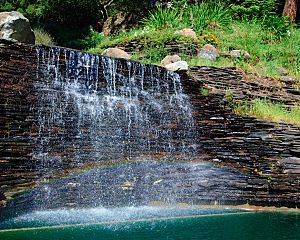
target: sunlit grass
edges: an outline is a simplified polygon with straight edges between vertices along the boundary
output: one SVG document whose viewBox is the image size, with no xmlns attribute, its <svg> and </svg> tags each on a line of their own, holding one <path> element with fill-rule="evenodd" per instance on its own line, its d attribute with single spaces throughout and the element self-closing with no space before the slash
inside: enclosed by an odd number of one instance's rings
<svg viewBox="0 0 300 240">
<path fill-rule="evenodd" d="M 35 28 L 37 29 L 34 29 L 35 40 L 35 44 L 38 45 L 44 45 L 51 46 L 55 45 L 55 43 L 53 38 L 49 33 L 44 30 L 40 28 Z"/>
<path fill-rule="evenodd" d="M 278 68 L 283 67 L 288 69 L 290 75 L 300 78 L 300 30 L 295 28 L 290 30 L 290 35 L 279 39 L 274 36 L 271 32 L 264 30 L 258 21 L 245 22 L 245 21 L 240 22 L 236 21 L 231 27 L 212 32 L 220 39 L 221 43 L 219 47 L 222 52 L 228 52 L 233 49 L 239 49 L 247 51 L 250 53 L 251 57 L 250 61 L 246 62 L 245 61 L 235 62 L 235 64 L 248 71 L 257 73 L 261 75 L 270 76 L 279 76 L 280 74 Z"/>
<path fill-rule="evenodd" d="M 254 101 L 244 103 L 236 104 L 234 108 L 235 113 L 242 115 L 246 115 L 253 116 L 270 121 L 277 122 L 281 122 L 298 125 L 300 126 L 300 106 L 294 106 L 293 108 L 289 109 L 281 104 L 279 103 L 272 103 L 271 101 L 259 99 L 252 100 Z"/>
</svg>

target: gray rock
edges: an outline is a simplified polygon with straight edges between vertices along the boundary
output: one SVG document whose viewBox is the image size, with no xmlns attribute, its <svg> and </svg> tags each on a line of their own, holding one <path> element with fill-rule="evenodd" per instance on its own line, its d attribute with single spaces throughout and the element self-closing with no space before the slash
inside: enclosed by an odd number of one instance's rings
<svg viewBox="0 0 300 240">
<path fill-rule="evenodd" d="M 125 51 L 118 48 L 109 48 L 105 50 L 102 53 L 102 55 L 109 57 L 117 58 L 130 59 L 131 56 L 126 52 Z"/>
<path fill-rule="evenodd" d="M 181 61 L 181 57 L 177 55 L 168 55 L 162 60 L 160 65 L 163 67 L 167 66 L 166 65 L 180 61 Z"/>
<path fill-rule="evenodd" d="M 189 67 L 188 63 L 185 61 L 176 61 L 178 62 L 167 64 L 165 67 L 166 69 L 170 71 L 188 71 Z"/>
<path fill-rule="evenodd" d="M 229 52 L 231 58 L 238 58 L 242 56 L 242 53 L 244 57 L 247 61 L 248 60 L 252 57 L 251 56 L 247 51 L 236 50 L 232 50 L 231 52 L 230 50 L 230 54 Z"/>
<path fill-rule="evenodd" d="M 241 50 L 231 50 L 233 51 L 229 51 L 231 52 L 229 53 L 231 58 L 237 58 L 241 56 Z"/>
<path fill-rule="evenodd" d="M 251 56 L 246 50 L 244 53 L 244 57 L 247 61 L 248 60 L 252 57 Z"/>
<path fill-rule="evenodd" d="M 206 59 L 208 60 L 215 61 L 219 56 L 218 50 L 212 45 L 211 44 L 207 44 L 203 46 L 197 56 L 200 58 Z"/>
<path fill-rule="evenodd" d="M 9 41 L 24 43 L 31 44 L 35 44 L 35 36 L 33 31 L 30 26 L 29 20 L 22 15 L 21 13 L 13 11 L 14 12 L 1 12 L 0 15 L 0 39 L 3 39 Z"/>
</svg>

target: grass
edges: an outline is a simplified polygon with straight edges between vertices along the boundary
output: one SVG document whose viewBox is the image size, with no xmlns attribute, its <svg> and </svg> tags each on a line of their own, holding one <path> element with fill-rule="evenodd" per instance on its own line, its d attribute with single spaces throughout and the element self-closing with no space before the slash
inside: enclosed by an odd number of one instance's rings
<svg viewBox="0 0 300 240">
<path fill-rule="evenodd" d="M 55 45 L 54 39 L 53 38 L 49 33 L 44 30 L 40 28 L 36 28 L 35 30 L 34 28 L 35 39 L 36 37 L 35 42 L 35 44 L 38 45 L 44 45 L 51 46 Z"/>
<path fill-rule="evenodd" d="M 147 18 L 143 20 L 143 24 L 148 27 L 156 30 L 160 29 L 173 28 L 190 28 L 194 26 L 195 31 L 200 32 L 202 31 L 210 25 L 220 25 L 224 26 L 229 24 L 232 20 L 229 12 L 229 9 L 219 2 L 214 3 L 216 4 L 203 3 L 195 5 L 183 5 L 180 9 L 174 8 L 167 8 L 157 7 L 157 9 L 151 12 Z"/>
<path fill-rule="evenodd" d="M 248 72 L 256 73 L 260 75 L 276 77 L 280 76 L 279 68 L 284 67 L 289 71 L 289 75 L 300 78 L 300 29 L 292 29 L 290 37 L 286 37 L 282 39 L 276 39 L 272 38 L 272 34 L 262 29 L 258 22 L 237 22 L 227 28 L 218 28 L 218 30 L 207 30 L 205 36 L 215 36 L 217 43 L 214 44 L 220 49 L 222 53 L 228 54 L 230 50 L 237 49 L 247 50 L 251 56 L 250 62 L 242 59 L 231 59 L 227 57 L 221 56 L 218 60 L 213 62 L 197 58 L 196 56 L 181 56 L 191 65 L 204 65 L 220 67 L 231 67 L 236 66 Z M 175 34 L 176 29 L 169 29 L 167 30 L 135 30 L 128 33 L 104 39 L 95 47 L 88 51 L 95 53 L 100 53 L 108 47 L 125 46 L 132 41 L 140 42 L 143 47 L 134 57 L 134 59 L 147 63 L 157 64 L 169 53 L 165 47 L 166 44 L 176 41 L 182 42 L 191 43 L 191 39 L 185 39 Z M 206 38 L 196 44 L 200 47 L 206 43 L 214 43 Z M 200 39 L 202 35 L 198 35 Z"/>
<path fill-rule="evenodd" d="M 279 39 L 271 32 L 262 28 L 261 24 L 256 21 L 247 22 L 245 21 L 240 22 L 236 21 L 231 27 L 212 32 L 220 39 L 221 43 L 219 47 L 222 52 L 228 52 L 233 49 L 239 49 L 248 51 L 252 57 L 248 63 L 242 60 L 233 62 L 232 65 L 237 65 L 247 71 L 257 73 L 261 75 L 272 76 L 280 76 L 278 68 L 281 67 L 288 69 L 289 74 L 298 78 L 300 77 L 300 30 L 295 28 L 290 30 L 290 35 Z"/>
<path fill-rule="evenodd" d="M 241 103 L 234 106 L 234 109 L 235 113 L 242 115 L 248 115 L 275 122 L 282 122 L 286 123 L 293 124 L 300 126 L 300 106 L 294 106 L 293 108 L 289 109 L 281 104 L 279 103 L 273 103 L 268 100 L 256 99 L 250 102 L 242 103 Z"/>
</svg>

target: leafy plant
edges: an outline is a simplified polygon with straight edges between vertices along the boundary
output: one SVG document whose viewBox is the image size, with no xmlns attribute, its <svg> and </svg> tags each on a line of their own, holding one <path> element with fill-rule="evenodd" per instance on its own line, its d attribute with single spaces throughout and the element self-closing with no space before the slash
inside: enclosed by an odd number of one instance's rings
<svg viewBox="0 0 300 240">
<path fill-rule="evenodd" d="M 230 7 L 232 14 L 235 19 L 254 19 L 263 18 L 265 15 L 276 12 L 281 1 L 279 0 L 245 0 L 243 1 L 239 1 L 236 5 L 236 1 L 232 1 L 233 3 Z"/>
<path fill-rule="evenodd" d="M 95 47 L 103 40 L 104 36 L 103 34 L 96 31 L 91 28 L 90 27 L 90 32 L 88 34 L 84 39 L 80 40 L 79 39 L 79 44 L 80 44 L 82 49 L 87 49 Z"/>
<path fill-rule="evenodd" d="M 142 22 L 145 26 L 150 28 L 154 29 L 175 28 L 180 26 L 180 17 L 179 13 L 177 9 L 169 8 L 163 8 L 162 6 L 158 6 L 155 10 L 150 12 L 148 17 L 143 20 Z"/>
<path fill-rule="evenodd" d="M 194 5 L 189 5 L 183 16 L 182 22 L 183 22 L 186 27 L 190 27 L 193 23 L 195 32 L 200 32 L 206 29 L 207 27 L 212 26 L 224 26 L 228 25 L 231 21 L 231 18 L 230 13 L 228 9 L 226 9 L 224 5 L 220 3 L 211 4 L 207 3 L 202 3 Z M 193 19 L 193 22 L 191 22 L 191 19 Z"/>
</svg>

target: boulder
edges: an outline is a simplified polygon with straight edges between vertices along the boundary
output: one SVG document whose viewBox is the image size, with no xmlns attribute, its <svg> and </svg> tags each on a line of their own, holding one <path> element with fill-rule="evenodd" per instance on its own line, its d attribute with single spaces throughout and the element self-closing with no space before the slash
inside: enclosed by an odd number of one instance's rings
<svg viewBox="0 0 300 240">
<path fill-rule="evenodd" d="M 231 50 L 229 54 L 231 58 L 238 58 L 242 56 L 242 53 L 244 57 L 247 61 L 248 60 L 252 57 L 250 55 L 247 51 L 235 50 Z"/>
<path fill-rule="evenodd" d="M 180 61 L 181 61 L 181 57 L 177 55 L 168 55 L 162 60 L 160 65 L 163 67 L 167 66 L 166 65 Z"/>
<path fill-rule="evenodd" d="M 205 44 L 201 49 L 197 56 L 200 58 L 201 58 L 209 60 L 214 61 L 219 57 L 219 53 L 218 51 L 213 45 L 209 44 Z"/>
<path fill-rule="evenodd" d="M 189 67 L 188 63 L 185 61 L 178 61 L 174 63 L 167 64 L 165 67 L 167 70 L 175 72 L 176 71 L 188 71 Z"/>
<path fill-rule="evenodd" d="M 187 29 L 183 29 L 175 32 L 175 34 L 177 34 L 181 36 L 188 37 L 194 39 L 196 41 L 198 40 L 197 36 L 193 29 L 185 28 Z"/>
<path fill-rule="evenodd" d="M 126 52 L 125 51 L 118 48 L 109 48 L 105 50 L 102 53 L 102 55 L 109 57 L 117 58 L 130 59 L 130 55 Z"/>
<path fill-rule="evenodd" d="M 0 15 L 0 39 L 3 39 L 9 41 L 24 43 L 31 44 L 35 44 L 35 36 L 33 31 L 30 26 L 29 20 L 22 15 L 21 13 L 14 11 L 12 12 L 1 12 Z"/>
</svg>

